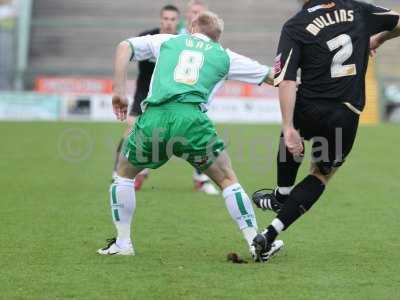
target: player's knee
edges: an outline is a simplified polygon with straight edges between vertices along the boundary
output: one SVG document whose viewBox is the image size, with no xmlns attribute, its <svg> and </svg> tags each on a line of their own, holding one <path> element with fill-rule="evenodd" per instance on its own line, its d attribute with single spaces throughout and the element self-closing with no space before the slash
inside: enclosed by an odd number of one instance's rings
<svg viewBox="0 0 400 300">
<path fill-rule="evenodd" d="M 332 175 L 331 176 L 331 171 L 328 172 L 322 171 L 321 170 L 317 165 L 313 165 L 311 168 L 310 174 L 314 176 L 320 180 L 324 185 L 327 185 Z"/>
<path fill-rule="evenodd" d="M 222 190 L 238 182 L 236 175 L 232 169 L 233 168 L 231 168 L 227 166 L 219 166 L 218 170 L 214 169 L 213 169 L 211 173 L 209 171 L 208 174 L 213 180 L 220 188 Z"/>
<path fill-rule="evenodd" d="M 132 165 L 125 157 L 121 155 L 119 161 L 117 168 L 117 172 L 118 176 L 125 178 L 128 178 L 133 180 L 139 172 L 139 170 L 138 170 L 132 166 Z"/>
<path fill-rule="evenodd" d="M 338 169 L 344 162 L 344 160 L 342 161 L 337 161 L 332 164 L 330 163 L 326 163 L 322 162 L 312 163 L 311 168 L 310 174 L 313 175 L 319 179 L 326 185 L 334 175 Z"/>
<path fill-rule="evenodd" d="M 217 158 L 209 168 L 204 171 L 222 190 L 225 188 L 238 182 L 237 177 L 232 167 L 229 156 L 224 150 Z"/>
</svg>

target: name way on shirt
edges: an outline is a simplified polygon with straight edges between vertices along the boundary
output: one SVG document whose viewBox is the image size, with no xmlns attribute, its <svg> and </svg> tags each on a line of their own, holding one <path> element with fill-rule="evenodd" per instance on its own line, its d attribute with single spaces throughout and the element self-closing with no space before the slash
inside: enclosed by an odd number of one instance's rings
<svg viewBox="0 0 400 300">
<path fill-rule="evenodd" d="M 209 44 L 209 43 L 197 40 L 194 40 L 190 38 L 187 38 L 186 41 L 186 47 L 191 48 L 193 48 L 201 50 L 208 51 L 212 49 L 213 47 L 213 45 Z"/>
<path fill-rule="evenodd" d="M 339 9 L 341 10 L 336 10 L 332 12 L 327 13 L 318 17 L 313 20 L 313 22 L 306 27 L 306 30 L 315 36 L 319 34 L 321 30 L 325 28 L 336 24 L 348 22 L 353 22 L 354 20 L 354 12 L 355 11 L 351 10 Z"/>
</svg>

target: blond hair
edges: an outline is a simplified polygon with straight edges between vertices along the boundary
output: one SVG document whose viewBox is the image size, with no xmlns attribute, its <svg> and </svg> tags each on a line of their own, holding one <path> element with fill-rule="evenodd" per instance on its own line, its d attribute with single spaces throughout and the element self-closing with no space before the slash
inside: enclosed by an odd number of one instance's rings
<svg viewBox="0 0 400 300">
<path fill-rule="evenodd" d="M 202 13 L 193 21 L 195 25 L 199 28 L 200 33 L 204 34 L 210 38 L 215 41 L 219 40 L 224 30 L 224 22 L 218 15 L 214 13 L 209 11 L 206 11 Z"/>
</svg>

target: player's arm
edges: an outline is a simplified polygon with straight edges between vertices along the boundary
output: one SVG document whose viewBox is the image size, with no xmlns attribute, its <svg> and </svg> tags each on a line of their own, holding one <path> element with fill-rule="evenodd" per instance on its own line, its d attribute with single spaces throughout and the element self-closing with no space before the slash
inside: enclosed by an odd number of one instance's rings
<svg viewBox="0 0 400 300">
<path fill-rule="evenodd" d="M 274 72 L 275 76 L 274 85 L 279 87 L 279 99 L 281 108 L 282 120 L 282 129 L 284 136 L 285 143 L 288 149 L 293 155 L 298 156 L 302 155 L 303 151 L 303 145 L 302 140 L 298 132 L 294 127 L 293 119 L 296 100 L 297 86 L 297 72 L 299 68 L 301 55 L 301 45 L 291 37 L 287 29 L 283 28 L 278 48 L 278 54 L 275 60 Z"/>
<path fill-rule="evenodd" d="M 297 86 L 297 82 L 292 80 L 283 80 L 279 86 L 279 96 L 282 118 L 282 129 L 284 137 L 285 143 L 290 153 L 291 153 L 295 156 L 301 156 L 303 152 L 303 145 L 302 140 L 298 132 L 294 127 L 293 120 L 294 111 L 296 99 Z"/>
<path fill-rule="evenodd" d="M 371 37 L 370 47 L 372 51 L 374 51 L 380 47 L 381 45 L 390 40 L 396 38 L 400 36 L 400 18 L 398 13 L 396 12 L 391 11 L 388 15 L 384 16 L 386 15 L 381 16 L 381 17 L 386 19 L 388 23 L 387 26 L 389 30 L 397 20 L 397 25 L 391 30 L 381 32 Z"/>
<path fill-rule="evenodd" d="M 119 44 L 116 49 L 114 64 L 114 71 L 113 94 L 112 102 L 114 114 L 116 115 L 117 119 L 122 121 L 126 119 L 128 103 L 128 100 L 126 95 L 127 75 L 127 71 L 130 59 L 133 55 L 133 50 L 128 42 L 124 41 Z"/>
<path fill-rule="evenodd" d="M 374 53 L 376 49 L 380 47 L 386 41 L 394 38 L 399 36 L 399 14 L 389 9 L 363 2 L 358 2 L 359 7 L 363 13 L 368 32 L 371 37 L 371 51 Z"/>
<path fill-rule="evenodd" d="M 273 85 L 274 74 L 272 68 L 265 65 L 263 65 L 256 61 L 244 56 L 229 50 L 227 50 L 230 60 L 230 65 L 229 72 L 227 76 L 227 80 L 232 80 L 239 81 L 247 83 L 260 85 L 264 83 L 268 84 Z"/>
<path fill-rule="evenodd" d="M 162 43 L 175 36 L 171 35 L 161 34 L 159 35 L 150 35 L 132 38 L 122 42 L 117 46 L 115 55 L 114 68 L 113 99 L 113 110 L 117 117 L 117 119 L 122 121 L 126 119 L 127 113 L 128 102 L 126 94 L 127 78 L 127 73 L 129 62 L 133 60 L 140 61 L 158 57 Z"/>
</svg>

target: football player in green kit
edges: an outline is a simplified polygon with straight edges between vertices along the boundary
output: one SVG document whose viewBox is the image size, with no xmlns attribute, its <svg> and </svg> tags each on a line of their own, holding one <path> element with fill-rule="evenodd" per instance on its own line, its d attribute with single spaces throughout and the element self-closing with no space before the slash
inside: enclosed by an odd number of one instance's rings
<svg viewBox="0 0 400 300">
<path fill-rule="evenodd" d="M 214 93 L 226 80 L 235 80 L 253 84 L 272 83 L 273 73 L 270 68 L 248 58 L 223 48 L 218 42 L 223 31 L 223 21 L 212 12 L 202 12 L 192 23 L 191 35 L 174 35 L 164 34 L 132 38 L 120 43 L 116 50 L 113 105 L 114 112 L 119 120 L 126 120 L 128 102 L 126 94 L 127 69 L 129 61 L 156 58 L 156 65 L 148 96 L 143 103 L 143 113 L 137 121 L 132 132 L 124 144 L 117 171 L 118 175 L 110 189 L 111 209 L 118 236 L 109 240 L 106 246 L 97 252 L 102 255 L 134 255 L 134 248 L 131 241 L 131 224 L 136 204 L 133 181 L 136 175 L 145 168 L 157 169 L 166 163 L 173 155 L 184 159 L 210 177 L 222 191 L 226 206 L 231 216 L 242 232 L 253 258 L 258 262 L 252 242 L 257 233 L 257 222 L 249 197 L 239 183 L 225 148 L 225 144 L 219 137 L 213 124 L 208 118 L 206 113 L 208 104 Z M 270 255 L 276 253 L 284 244 L 278 239 L 270 250 Z"/>
</svg>

